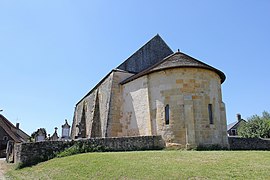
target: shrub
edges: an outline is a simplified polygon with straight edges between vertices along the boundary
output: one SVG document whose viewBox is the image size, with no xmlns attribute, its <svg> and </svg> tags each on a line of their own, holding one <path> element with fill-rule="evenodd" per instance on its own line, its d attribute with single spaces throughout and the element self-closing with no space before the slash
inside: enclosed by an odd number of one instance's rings
<svg viewBox="0 0 270 180">
<path fill-rule="evenodd" d="M 57 154 L 57 157 L 64 157 L 81 153 L 94 152 L 104 152 L 109 151 L 109 147 L 108 149 L 107 147 L 93 144 L 90 144 L 86 142 L 77 142 L 72 146 Z"/>
<path fill-rule="evenodd" d="M 243 137 L 248 138 L 270 138 L 270 115 L 268 112 L 264 111 L 262 115 L 263 116 L 254 115 L 250 117 L 246 123 L 241 124 L 239 128 L 238 129 L 238 134 Z"/>
</svg>

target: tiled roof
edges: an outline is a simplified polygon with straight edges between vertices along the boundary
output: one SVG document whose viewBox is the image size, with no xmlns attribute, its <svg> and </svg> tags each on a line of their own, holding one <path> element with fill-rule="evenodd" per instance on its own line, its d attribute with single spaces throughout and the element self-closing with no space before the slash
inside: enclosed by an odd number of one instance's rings
<svg viewBox="0 0 270 180">
<path fill-rule="evenodd" d="M 16 142 L 21 142 L 28 141 L 24 137 L 28 137 L 30 137 L 27 134 L 20 129 L 18 129 L 9 121 L 2 115 L 0 113 L 0 125 L 12 139 Z M 24 136 L 23 138 L 23 136 L 21 136 L 18 132 L 17 134 L 17 130 L 21 132 Z"/>
<path fill-rule="evenodd" d="M 170 68 L 182 68 L 180 67 L 200 68 L 207 69 L 211 70 L 215 72 L 219 75 L 221 79 L 221 82 L 222 84 L 225 80 L 225 74 L 219 70 L 196 59 L 189 56 L 185 54 L 180 52 L 175 52 L 177 53 L 172 54 L 165 58 L 161 61 L 157 63 L 151 67 L 142 72 L 132 76 L 120 83 L 123 84 L 129 82 L 144 75 L 157 71 Z"/>
<path fill-rule="evenodd" d="M 227 125 L 227 131 L 234 127 L 240 123 L 242 122 L 246 122 L 246 120 L 242 119 L 237 121 L 236 121 Z"/>
</svg>

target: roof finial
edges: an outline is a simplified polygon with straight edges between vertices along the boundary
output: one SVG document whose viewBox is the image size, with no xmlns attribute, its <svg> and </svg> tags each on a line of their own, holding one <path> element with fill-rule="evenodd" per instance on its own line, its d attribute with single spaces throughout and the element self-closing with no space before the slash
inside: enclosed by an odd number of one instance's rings
<svg viewBox="0 0 270 180">
<path fill-rule="evenodd" d="M 178 49 L 178 52 L 180 52 L 180 49 Z"/>
</svg>

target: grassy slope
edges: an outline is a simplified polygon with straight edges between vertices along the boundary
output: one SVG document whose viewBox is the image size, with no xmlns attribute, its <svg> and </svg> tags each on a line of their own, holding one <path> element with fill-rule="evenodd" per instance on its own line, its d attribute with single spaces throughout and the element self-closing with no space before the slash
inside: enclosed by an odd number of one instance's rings
<svg viewBox="0 0 270 180">
<path fill-rule="evenodd" d="M 7 175 L 12 179 L 187 179 L 192 177 L 202 179 L 206 178 L 215 179 L 270 179 L 270 152 L 264 151 L 190 151 L 145 151 L 143 152 L 123 152 L 101 153 L 93 153 L 83 154 L 62 158 L 53 159 L 47 162 L 41 163 L 35 166 L 18 170 L 10 170 Z"/>
</svg>

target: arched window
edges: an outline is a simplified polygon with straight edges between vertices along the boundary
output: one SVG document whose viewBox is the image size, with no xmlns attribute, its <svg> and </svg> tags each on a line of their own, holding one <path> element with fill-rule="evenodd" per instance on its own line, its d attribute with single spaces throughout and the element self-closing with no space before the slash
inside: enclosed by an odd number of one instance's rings
<svg viewBox="0 0 270 180">
<path fill-rule="evenodd" d="M 169 116 L 170 110 L 169 111 L 169 106 L 168 103 L 165 107 L 165 123 L 166 125 L 169 124 L 169 120 L 170 114 Z"/>
</svg>

